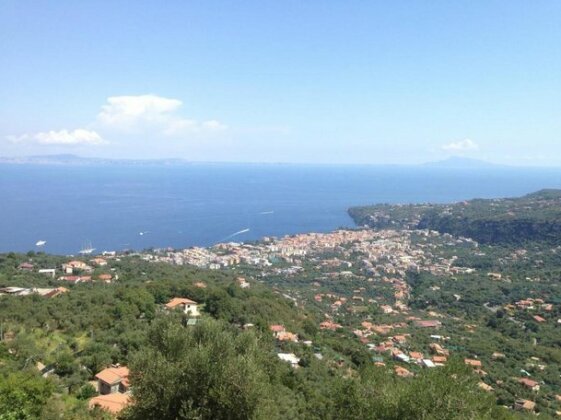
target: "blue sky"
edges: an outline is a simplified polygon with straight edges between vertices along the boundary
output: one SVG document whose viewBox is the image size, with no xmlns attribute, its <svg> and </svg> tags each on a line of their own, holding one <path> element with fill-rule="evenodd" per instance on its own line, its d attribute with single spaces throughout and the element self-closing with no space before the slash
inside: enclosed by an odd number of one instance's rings
<svg viewBox="0 0 561 420">
<path fill-rule="evenodd" d="M 459 155 L 518 165 L 561 165 L 561 1 L 403 1 L 399 2 L 337 1 L 51 1 L 3 0 L 0 16 L 0 155 L 11 156 L 62 153 L 106 157 L 141 158 L 179 157 L 196 161 L 307 162 L 328 163 L 417 163 Z"/>
</svg>

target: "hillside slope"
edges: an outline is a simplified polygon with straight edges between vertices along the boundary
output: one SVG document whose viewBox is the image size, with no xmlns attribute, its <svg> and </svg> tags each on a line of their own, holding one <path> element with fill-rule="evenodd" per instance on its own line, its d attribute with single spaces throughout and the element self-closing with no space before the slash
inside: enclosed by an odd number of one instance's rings
<svg viewBox="0 0 561 420">
<path fill-rule="evenodd" d="M 550 190 L 541 191 L 518 198 L 488 199 L 478 199 L 452 204 L 387 205 L 387 204 L 350 208 L 349 213 L 357 225 L 365 225 L 375 228 L 396 228 L 429 229 L 460 236 L 470 237 L 481 243 L 519 244 L 534 241 L 540 241 L 555 245 L 561 244 L 561 190 Z"/>
</svg>

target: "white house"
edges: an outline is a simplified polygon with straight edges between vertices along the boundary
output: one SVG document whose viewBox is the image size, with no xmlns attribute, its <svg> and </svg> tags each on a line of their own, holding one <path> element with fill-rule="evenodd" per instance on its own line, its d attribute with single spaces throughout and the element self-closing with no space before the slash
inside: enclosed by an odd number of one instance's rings
<svg viewBox="0 0 561 420">
<path fill-rule="evenodd" d="M 168 310 L 180 309 L 186 314 L 193 316 L 200 316 L 198 309 L 198 305 L 195 301 L 185 298 L 176 297 L 170 300 L 165 306 Z"/>
<path fill-rule="evenodd" d="M 299 358 L 293 353 L 278 353 L 278 356 L 280 360 L 290 363 L 292 367 L 296 368 L 297 366 L 298 368 L 298 363 L 300 362 L 300 358 Z"/>
</svg>

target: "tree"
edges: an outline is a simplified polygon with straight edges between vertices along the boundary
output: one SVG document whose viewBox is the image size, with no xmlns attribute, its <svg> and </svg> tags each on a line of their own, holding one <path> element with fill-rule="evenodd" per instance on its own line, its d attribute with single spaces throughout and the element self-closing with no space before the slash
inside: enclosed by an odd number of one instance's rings
<svg viewBox="0 0 561 420">
<path fill-rule="evenodd" d="M 256 336 L 250 333 L 238 333 L 220 322 L 208 320 L 193 328 L 183 328 L 181 324 L 169 319 L 156 321 L 149 334 L 149 346 L 136 354 L 131 361 L 131 384 L 134 390 L 134 405 L 123 415 L 128 419 L 156 418 L 161 419 L 191 418 L 208 419 L 245 419 L 270 417 L 274 410 L 272 386 L 264 367 L 266 363 L 275 363 L 274 359 L 264 362 L 269 356 L 261 347 Z"/>
<path fill-rule="evenodd" d="M 54 390 L 54 386 L 48 381 L 30 372 L 24 371 L 10 374 L 0 378 L 0 420 L 15 420 L 33 418 L 39 418 L 42 409 Z"/>
</svg>

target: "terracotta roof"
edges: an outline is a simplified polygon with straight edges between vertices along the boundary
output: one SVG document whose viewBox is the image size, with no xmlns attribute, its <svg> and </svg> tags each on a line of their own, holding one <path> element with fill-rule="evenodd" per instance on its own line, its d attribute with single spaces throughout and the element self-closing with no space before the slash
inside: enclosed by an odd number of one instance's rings
<svg viewBox="0 0 561 420">
<path fill-rule="evenodd" d="M 470 359 L 464 359 L 465 364 L 474 367 L 481 367 L 482 365 L 481 361 L 480 360 Z"/>
<path fill-rule="evenodd" d="M 406 377 L 413 376 L 413 373 L 412 373 L 408 370 L 400 366 L 395 366 L 394 369 L 395 373 L 399 376 L 402 377 Z"/>
<path fill-rule="evenodd" d="M 121 382 L 128 377 L 129 373 L 129 369 L 126 367 L 111 367 L 105 369 L 98 373 L 95 377 L 100 380 L 106 383 L 111 385 L 116 384 Z"/>
<path fill-rule="evenodd" d="M 62 280 L 71 282 L 75 282 L 81 279 L 80 278 L 79 276 L 62 276 L 58 278 L 60 279 L 58 280 Z"/>
<path fill-rule="evenodd" d="M 285 327 L 282 325 L 271 325 L 270 328 L 271 331 L 274 332 L 281 332 L 285 331 Z"/>
<path fill-rule="evenodd" d="M 176 297 L 176 298 L 171 299 L 165 306 L 170 309 L 176 307 L 180 305 L 191 304 L 196 304 L 198 303 L 194 301 L 187 298 L 180 298 Z"/>
<path fill-rule="evenodd" d="M 130 404 L 131 400 L 130 396 L 125 394 L 117 393 L 113 393 L 115 394 L 101 395 L 93 398 L 89 400 L 88 406 L 91 409 L 97 406 L 114 414 L 118 413 Z"/>
<path fill-rule="evenodd" d="M 70 261 L 66 264 L 75 267 L 79 267 L 87 265 L 85 263 L 81 261 L 73 260 L 74 261 Z"/>
<path fill-rule="evenodd" d="M 535 407 L 535 402 L 528 400 L 520 399 L 522 400 L 518 400 L 515 402 L 515 406 L 516 408 L 530 411 L 533 411 Z"/>
<path fill-rule="evenodd" d="M 63 287 L 58 287 L 60 288 L 56 288 L 45 294 L 44 296 L 47 297 L 52 298 L 50 297 L 55 297 L 63 293 L 69 292 L 67 291 L 69 290 Z"/>
<path fill-rule="evenodd" d="M 296 342 L 298 341 L 298 337 L 296 334 L 289 332 L 279 332 L 277 335 L 277 339 L 280 341 L 291 341 Z"/>
<path fill-rule="evenodd" d="M 33 264 L 25 262 L 22 262 L 18 267 L 18 268 L 23 269 L 32 269 L 34 268 Z"/>
<path fill-rule="evenodd" d="M 527 378 L 520 378 L 518 382 L 521 384 L 530 388 L 532 388 L 539 385 L 539 383 L 531 379 Z"/>
</svg>

